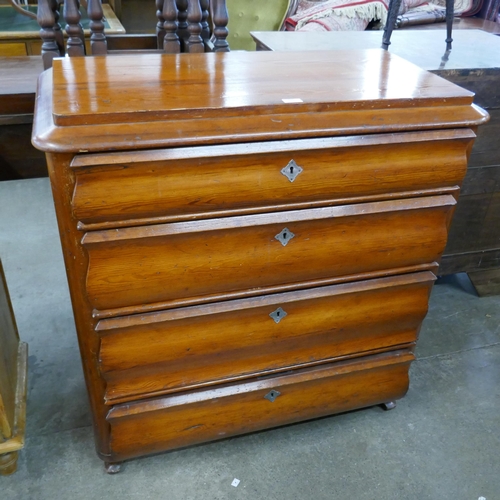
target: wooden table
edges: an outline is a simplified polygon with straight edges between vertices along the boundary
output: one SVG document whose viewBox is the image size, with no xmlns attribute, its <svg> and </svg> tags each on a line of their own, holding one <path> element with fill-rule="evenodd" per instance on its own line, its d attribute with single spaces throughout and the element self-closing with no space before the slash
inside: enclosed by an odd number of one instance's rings
<svg viewBox="0 0 500 500">
<path fill-rule="evenodd" d="M 0 57 L 0 65 L 2 76 L 0 80 L 0 180 L 8 180 L 31 177 L 46 176 L 47 170 L 44 155 L 31 145 L 31 135 L 37 78 L 43 70 L 43 64 L 40 56 L 23 57 Z"/>
<path fill-rule="evenodd" d="M 475 139 L 474 129 L 489 117 L 472 103 L 472 94 L 387 52 L 380 51 L 248 52 L 59 59 L 40 79 L 33 143 L 46 152 L 84 369 L 93 413 L 97 450 L 109 472 L 118 472 L 121 460 L 381 403 L 389 408 L 408 391 L 408 371 L 419 329 L 428 307 L 428 298 L 466 168 L 467 154 Z"/>
<path fill-rule="evenodd" d="M 442 260 L 439 273 L 443 275 L 459 272 L 467 272 L 480 295 L 500 294 L 500 140 L 500 94 L 499 90 L 500 72 L 500 37 L 477 30 L 455 30 L 453 34 L 453 49 L 449 55 L 445 56 L 444 30 L 432 30 L 424 31 L 404 29 L 394 31 L 390 51 L 444 78 L 476 93 L 475 102 L 491 113 L 491 121 L 480 129 L 478 138 L 470 157 L 469 167 L 452 227 L 448 244 Z M 296 32 L 254 32 L 253 36 L 260 50 L 289 51 L 299 50 L 312 51 L 350 48 L 355 49 L 380 47 L 382 33 L 371 31 L 359 32 L 320 32 L 316 33 Z"/>
</svg>

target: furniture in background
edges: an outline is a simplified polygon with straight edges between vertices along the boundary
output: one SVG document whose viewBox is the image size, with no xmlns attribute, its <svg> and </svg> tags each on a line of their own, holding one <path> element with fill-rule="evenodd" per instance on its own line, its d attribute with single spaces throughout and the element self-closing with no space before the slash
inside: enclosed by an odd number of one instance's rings
<svg viewBox="0 0 500 500">
<path fill-rule="evenodd" d="M 443 275 L 466 271 L 480 296 L 500 294 L 500 142 L 500 99 L 498 91 L 498 80 L 500 76 L 500 38 L 478 30 L 461 29 L 454 31 L 454 50 L 447 55 L 440 42 L 443 30 L 427 30 L 424 37 L 421 30 L 395 30 L 392 52 L 444 78 L 476 93 L 475 101 L 490 112 L 491 120 L 478 130 L 478 138 L 470 155 L 469 167 L 463 186 L 456 213 L 451 227 L 449 240 L 441 262 L 439 273 Z M 287 33 L 253 32 L 258 49 L 279 51 L 375 48 L 379 46 L 380 37 L 378 32 L 359 32 Z"/>
<path fill-rule="evenodd" d="M 20 342 L 2 265 L 0 260 L 0 475 L 7 475 L 15 472 L 17 466 L 18 452 L 24 445 L 26 410 L 27 380 L 27 343 Z"/>
<path fill-rule="evenodd" d="M 255 45 L 251 36 L 250 32 L 257 29 L 260 31 L 278 31 L 284 29 L 284 20 L 294 13 L 297 7 L 298 0 L 275 0 L 271 2 L 268 0 L 253 0 L 251 3 L 246 0 L 231 0 L 227 2 L 228 16 L 229 17 L 228 28 L 229 33 L 227 39 L 231 50 L 254 50 Z"/>
<path fill-rule="evenodd" d="M 40 56 L 23 57 L 0 57 L 0 64 L 2 75 L 0 82 L 0 180 L 9 180 L 22 178 L 47 176 L 46 162 L 43 154 L 31 145 L 31 135 L 36 87 L 36 83 L 39 75 L 43 70 L 43 64 Z"/>
<path fill-rule="evenodd" d="M 0 5 L 0 56 L 11 56 L 40 55 L 42 48 L 42 40 L 40 37 L 40 27 L 36 19 L 24 15 L 16 11 L 9 5 Z M 107 33 L 112 34 L 124 34 L 125 30 L 117 18 L 108 4 L 103 4 L 103 13 L 105 17 L 105 24 Z M 84 30 L 85 43 L 89 52 L 90 49 L 90 34 L 89 25 L 90 21 L 84 9 L 81 9 L 81 23 Z M 36 15 L 37 5 L 31 5 L 28 10 Z M 64 16 L 60 16 L 62 30 L 65 28 Z"/>
<path fill-rule="evenodd" d="M 406 393 L 413 351 L 456 202 L 477 126 L 487 120 L 487 113 L 472 105 L 472 94 L 381 49 L 369 51 L 263 52 L 128 56 L 94 59 L 91 72 L 83 57 L 54 60 L 53 74 L 45 71 L 40 80 L 33 139 L 35 145 L 46 152 L 82 358 L 93 414 L 97 450 L 109 472 L 118 472 L 121 460 L 381 403 L 390 408 Z"/>
<path fill-rule="evenodd" d="M 153 51 L 165 53 L 178 53 L 182 52 L 195 53 L 210 51 L 216 52 L 229 50 L 226 39 L 228 18 L 225 0 L 155 0 L 157 18 L 155 44 Z M 41 27 L 40 34 L 42 38 L 42 55 L 45 68 L 51 67 L 53 58 L 65 55 L 72 57 L 85 55 L 84 34 L 80 23 L 79 4 L 78 0 L 64 0 L 63 14 L 67 24 L 66 31 L 68 35 L 67 44 L 64 43 L 58 19 L 58 0 L 38 0 L 37 20 Z M 115 49 L 113 53 L 148 48 L 134 44 L 128 46 L 129 38 L 117 35 L 113 38 L 106 36 L 102 0 L 88 0 L 88 11 L 90 35 L 90 54 L 95 55 L 104 55 Z M 152 37 L 142 37 L 147 41 Z M 114 46 L 109 44 L 115 40 Z"/>
<path fill-rule="evenodd" d="M 498 20 L 500 15 L 500 0 L 484 0 L 482 7 L 478 15 L 482 18 L 488 20 L 488 21 L 499 22 Z"/>
<path fill-rule="evenodd" d="M 21 55 L 42 54 L 45 68 L 49 68 L 54 57 L 65 56 L 82 56 L 86 54 L 99 55 L 127 50 L 156 50 L 169 53 L 186 52 L 221 51 L 228 50 L 226 25 L 228 21 L 225 0 L 158 0 L 149 4 L 153 13 L 156 5 L 156 24 L 151 27 L 156 30 L 156 35 L 128 36 L 124 34 L 125 30 L 114 14 L 109 4 L 104 4 L 99 0 L 88 0 L 87 10 L 80 7 L 78 0 L 64 0 L 61 4 L 56 0 L 39 0 L 37 6 L 30 6 L 31 11 L 37 12 L 37 21 L 20 13 L 9 5 L 0 6 L 0 55 Z"/>
<path fill-rule="evenodd" d="M 484 31 L 488 33 L 499 35 L 500 33 L 500 24 L 482 19 L 474 17 L 468 17 L 464 18 L 455 18 L 453 28 L 455 32 L 458 29 L 467 29 L 480 30 Z M 426 25 L 411 26 L 410 30 L 429 30 L 442 29 L 438 23 L 438 25 L 430 24 L 424 24 Z"/>
<path fill-rule="evenodd" d="M 382 41 L 382 47 L 386 50 L 388 50 L 393 30 L 396 26 L 398 16 L 402 0 L 389 0 L 387 19 L 384 28 L 384 33 Z M 454 14 L 454 0 L 445 0 L 446 6 L 446 50 L 449 51 L 452 49 L 452 33 Z"/>
</svg>

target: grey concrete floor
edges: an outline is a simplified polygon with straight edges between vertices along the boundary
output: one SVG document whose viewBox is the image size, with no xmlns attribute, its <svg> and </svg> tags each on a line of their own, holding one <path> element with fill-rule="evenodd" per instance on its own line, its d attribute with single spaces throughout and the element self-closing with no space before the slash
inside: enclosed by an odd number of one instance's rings
<svg viewBox="0 0 500 500">
<path fill-rule="evenodd" d="M 30 344 L 27 443 L 20 456 L 18 471 L 12 476 L 0 477 L 0 499 L 166 499 L 170 500 L 261 499 L 271 500 L 382 499 L 500 500 L 500 297 L 477 298 L 464 275 L 452 277 L 434 287 L 429 312 L 420 335 L 416 361 L 412 365 L 410 390 L 393 411 L 386 412 L 376 407 L 127 462 L 118 476 L 107 476 L 94 452 L 92 431 L 70 303 L 48 179 L 0 182 L 0 250 L 21 337 Z M 237 488 L 230 485 L 234 478 L 241 480 Z"/>
</svg>

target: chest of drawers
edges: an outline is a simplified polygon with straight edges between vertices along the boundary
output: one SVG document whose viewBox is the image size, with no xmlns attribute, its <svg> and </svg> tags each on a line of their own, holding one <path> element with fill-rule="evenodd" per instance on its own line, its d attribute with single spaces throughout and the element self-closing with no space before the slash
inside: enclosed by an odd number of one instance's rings
<svg viewBox="0 0 500 500">
<path fill-rule="evenodd" d="M 407 393 L 409 367 L 438 262 L 446 244 L 447 234 L 477 126 L 488 119 L 486 113 L 472 104 L 472 94 L 381 50 L 305 53 L 238 53 L 167 56 L 101 57 L 58 60 L 40 79 L 33 137 L 34 145 L 46 151 L 99 454 L 110 465 L 130 458 L 394 400 Z"/>
</svg>

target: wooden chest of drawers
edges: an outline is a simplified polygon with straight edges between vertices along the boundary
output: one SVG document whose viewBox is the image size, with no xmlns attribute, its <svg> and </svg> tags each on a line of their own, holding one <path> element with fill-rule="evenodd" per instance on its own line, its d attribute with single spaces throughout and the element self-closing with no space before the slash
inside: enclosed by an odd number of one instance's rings
<svg viewBox="0 0 500 500">
<path fill-rule="evenodd" d="M 473 95 L 384 51 L 372 50 L 355 52 L 283 53 L 236 53 L 169 56 L 78 58 L 55 61 L 54 70 L 41 76 L 35 118 L 34 145 L 46 151 L 88 389 L 93 412 L 98 455 L 110 465 L 129 458 L 399 399 L 407 392 L 409 365 L 447 234 L 477 126 L 487 120 L 487 114 L 472 104 Z"/>
</svg>

